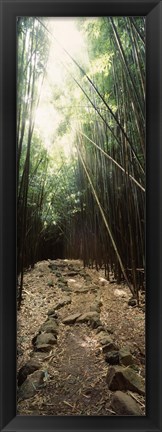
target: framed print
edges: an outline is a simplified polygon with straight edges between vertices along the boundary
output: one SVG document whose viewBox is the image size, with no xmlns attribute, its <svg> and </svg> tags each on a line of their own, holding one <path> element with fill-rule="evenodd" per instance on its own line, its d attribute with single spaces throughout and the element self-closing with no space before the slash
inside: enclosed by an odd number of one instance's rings
<svg viewBox="0 0 162 432">
<path fill-rule="evenodd" d="M 161 259 L 161 161 L 161 123 L 162 7 L 161 1 L 58 1 L 18 1 L 1 1 L 1 162 L 1 283 L 1 324 L 1 431 L 24 430 L 79 430 L 139 430 L 160 431 L 162 426 L 161 417 Z"/>
</svg>

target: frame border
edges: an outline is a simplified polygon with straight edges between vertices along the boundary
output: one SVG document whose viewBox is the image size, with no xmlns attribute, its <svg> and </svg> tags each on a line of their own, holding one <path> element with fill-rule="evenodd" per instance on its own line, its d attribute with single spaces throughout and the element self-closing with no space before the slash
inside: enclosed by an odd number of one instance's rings
<svg viewBox="0 0 162 432">
<path fill-rule="evenodd" d="M 0 0 L 1 54 L 0 108 L 2 144 L 0 148 L 2 164 L 0 168 L 1 182 L 0 206 L 1 210 L 0 229 L 1 301 L 1 393 L 0 411 L 1 416 L 0 431 L 36 431 L 51 430 L 63 432 L 71 430 L 84 431 L 119 431 L 123 430 L 136 431 L 162 431 L 162 415 L 160 407 L 162 406 L 162 358 L 161 354 L 162 304 L 161 288 L 162 276 L 162 237 L 161 233 L 162 207 L 162 149 L 160 145 L 162 136 L 162 0 L 100 0 L 65 1 L 27 0 Z M 142 15 L 146 17 L 146 70 L 147 74 L 146 87 L 146 157 L 147 161 L 146 172 L 146 213 L 147 217 L 146 232 L 146 263 L 147 285 L 147 310 L 146 314 L 147 330 L 146 342 L 147 346 L 147 362 L 146 366 L 147 378 L 146 391 L 147 408 L 146 417 L 84 417 L 54 416 L 48 417 L 16 416 L 16 296 L 16 168 L 16 53 L 16 16 L 26 16 L 66 16 Z"/>
</svg>

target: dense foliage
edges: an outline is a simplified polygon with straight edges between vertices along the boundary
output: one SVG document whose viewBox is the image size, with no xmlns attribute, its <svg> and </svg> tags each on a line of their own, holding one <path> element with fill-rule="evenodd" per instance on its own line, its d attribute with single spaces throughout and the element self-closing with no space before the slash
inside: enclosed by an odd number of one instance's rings
<svg viewBox="0 0 162 432">
<path fill-rule="evenodd" d="M 145 252 L 144 229 L 145 207 L 145 20 L 141 17 L 76 18 L 76 25 L 86 41 L 88 49 L 87 57 L 81 58 L 80 53 L 74 59 L 66 50 L 65 57 L 65 77 L 63 85 L 51 88 L 52 104 L 60 114 L 60 120 L 53 136 L 56 148 L 49 154 L 43 144 L 43 139 L 35 128 L 35 115 L 46 71 L 49 49 L 49 40 L 52 44 L 52 37 L 48 25 L 48 19 L 22 18 L 18 20 L 18 73 L 17 96 L 18 200 L 18 273 L 21 277 L 20 286 L 19 305 L 21 301 L 24 268 L 42 259 L 62 257 L 83 259 L 85 266 L 95 264 L 97 268 L 104 265 L 107 277 L 111 268 L 119 283 L 123 277 L 133 293 L 137 295 L 144 278 Z M 62 142 L 67 140 L 71 145 L 72 151 L 68 156 L 63 152 Z"/>
</svg>

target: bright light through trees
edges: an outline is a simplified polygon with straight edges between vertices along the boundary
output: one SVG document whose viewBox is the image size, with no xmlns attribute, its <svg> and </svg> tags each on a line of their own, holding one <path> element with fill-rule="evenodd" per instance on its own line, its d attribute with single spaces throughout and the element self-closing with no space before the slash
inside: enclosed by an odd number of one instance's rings
<svg viewBox="0 0 162 432">
<path fill-rule="evenodd" d="M 35 123 L 37 131 L 43 138 L 44 144 L 49 152 L 53 151 L 55 145 L 53 137 L 56 130 L 64 114 L 65 105 L 68 106 L 68 95 L 66 99 L 66 87 L 64 90 L 64 105 L 62 111 L 62 113 L 55 108 L 51 96 L 51 90 L 55 85 L 62 90 L 66 85 L 65 80 L 68 73 L 66 69 L 67 64 L 72 63 L 68 56 L 64 50 L 68 50 L 69 55 L 79 57 L 87 61 L 88 57 L 86 45 L 81 33 L 76 26 L 76 18 L 47 18 L 46 24 L 51 34 L 49 58 L 47 65 L 47 69 L 42 88 L 39 104 L 36 113 Z M 72 148 L 72 140 L 68 136 L 60 141 L 60 145 L 63 149 L 66 156 L 70 155 Z"/>
</svg>

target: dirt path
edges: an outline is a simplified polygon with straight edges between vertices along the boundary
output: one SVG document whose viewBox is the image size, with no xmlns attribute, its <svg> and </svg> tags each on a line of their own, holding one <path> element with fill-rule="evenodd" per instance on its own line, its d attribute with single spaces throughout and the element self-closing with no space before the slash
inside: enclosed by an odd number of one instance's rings
<svg viewBox="0 0 162 432">
<path fill-rule="evenodd" d="M 128 304 L 130 293 L 127 287 L 109 283 L 104 280 L 104 270 L 97 271 L 93 269 L 83 269 L 81 261 L 58 261 L 44 261 L 36 264 L 34 269 L 26 272 L 24 280 L 24 287 L 23 302 L 21 310 L 18 314 L 18 334 L 17 338 L 18 356 L 17 366 L 18 370 L 31 358 L 41 361 L 41 368 L 45 374 L 44 384 L 34 396 L 24 400 L 19 399 L 17 408 L 19 415 L 91 415 L 111 416 L 116 414 L 111 405 L 112 392 L 108 388 L 105 377 L 108 369 L 99 334 L 100 327 L 92 322 L 75 323 L 71 325 L 67 325 L 62 322 L 69 315 L 78 313 L 82 314 L 92 310 L 97 301 L 100 305 L 99 315 L 102 327 L 116 344 L 121 348 L 127 346 L 136 360 L 138 374 L 144 378 L 145 374 L 144 365 L 144 353 L 145 337 L 144 333 L 145 321 L 143 310 L 136 307 L 132 308 Z M 41 325 L 46 321 L 48 312 L 55 305 L 62 301 L 65 297 L 70 299 L 70 302 L 57 310 L 58 333 L 57 344 L 52 346 L 49 352 L 35 351 L 32 342 L 33 337 L 38 334 Z M 135 395 L 136 399 L 140 406 L 142 414 L 144 414 L 144 396 Z"/>
<path fill-rule="evenodd" d="M 105 365 L 102 359 L 98 360 L 94 349 L 96 342 L 93 338 L 93 332 L 84 328 L 76 328 L 76 327 L 70 330 L 66 329 L 62 343 L 63 343 L 63 351 L 58 350 L 55 360 L 56 368 L 53 368 L 54 376 L 54 380 L 47 386 L 43 396 L 44 396 L 44 403 L 45 415 L 94 415 L 98 414 L 105 415 L 109 415 L 109 397 L 105 380 Z M 103 399 L 103 394 L 106 393 L 106 398 Z M 101 405 L 101 399 L 103 402 Z"/>
</svg>

